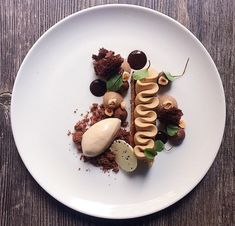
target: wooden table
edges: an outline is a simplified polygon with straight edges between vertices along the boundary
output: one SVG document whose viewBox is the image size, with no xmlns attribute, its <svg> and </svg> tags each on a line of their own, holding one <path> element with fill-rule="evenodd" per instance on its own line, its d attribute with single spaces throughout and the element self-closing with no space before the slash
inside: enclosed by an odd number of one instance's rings
<svg viewBox="0 0 235 226">
<path fill-rule="evenodd" d="M 0 0 L 0 152 L 0 226 L 9 226 L 20 225 L 24 226 L 33 225 L 61 225 L 65 226 L 79 225 L 83 226 L 94 225 L 145 225 L 194 226 L 219 225 L 223 226 L 235 225 L 234 175 L 235 143 L 235 116 L 234 112 L 235 102 L 235 0 L 224 1 L 220 0 L 145 0 L 141 1 L 133 0 L 120 1 L 116 0 L 91 0 L 87 1 L 69 0 Z M 179 202 L 160 212 L 145 217 L 128 220 L 119 220 L 115 221 L 95 218 L 74 211 L 62 205 L 45 192 L 36 182 L 29 173 L 22 162 L 17 151 L 12 134 L 9 113 L 12 87 L 18 70 L 22 61 L 30 48 L 45 31 L 61 19 L 84 8 L 105 3 L 127 3 L 140 5 L 152 8 L 164 13 L 177 20 L 193 32 L 205 46 L 216 63 L 222 79 L 225 91 L 227 106 L 227 116 L 225 133 L 223 141 L 215 161 L 206 176 L 194 190 Z"/>
</svg>

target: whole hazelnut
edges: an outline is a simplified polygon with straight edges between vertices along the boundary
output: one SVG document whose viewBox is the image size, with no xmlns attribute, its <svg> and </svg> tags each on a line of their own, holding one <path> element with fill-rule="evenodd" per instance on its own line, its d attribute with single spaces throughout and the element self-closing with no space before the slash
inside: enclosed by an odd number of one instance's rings
<svg viewBox="0 0 235 226">
<path fill-rule="evenodd" d="M 119 93 L 123 96 L 126 94 L 129 88 L 129 82 L 128 81 L 124 81 L 122 85 L 118 91 L 118 93 Z"/>
<path fill-rule="evenodd" d="M 185 130 L 181 128 L 179 128 L 179 129 L 175 135 L 171 137 L 168 138 L 170 138 L 170 142 L 174 145 L 180 145 L 183 141 L 185 137 Z"/>
<path fill-rule="evenodd" d="M 120 108 L 117 108 L 114 112 L 114 116 L 115 118 L 119 118 L 122 122 L 125 122 L 127 118 L 128 113 L 127 112 L 126 110 L 119 107 Z"/>
<path fill-rule="evenodd" d="M 186 123 L 184 119 L 181 118 L 179 122 L 179 127 L 183 129 L 186 127 Z"/>
</svg>

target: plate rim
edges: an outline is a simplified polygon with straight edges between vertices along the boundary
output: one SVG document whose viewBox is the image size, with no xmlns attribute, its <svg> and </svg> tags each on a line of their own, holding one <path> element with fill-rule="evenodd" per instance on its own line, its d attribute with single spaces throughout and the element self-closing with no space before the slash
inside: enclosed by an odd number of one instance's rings
<svg viewBox="0 0 235 226">
<path fill-rule="evenodd" d="M 226 116 L 226 106 L 225 95 L 222 81 L 220 75 L 216 66 L 212 58 L 209 53 L 205 47 L 192 32 L 176 20 L 165 14 L 153 9 L 142 6 L 135 5 L 129 4 L 105 4 L 103 5 L 94 6 L 84 9 L 83 9 L 65 17 L 54 24 L 39 37 L 32 46 L 24 58 L 17 73 L 12 91 L 12 94 L 10 110 L 11 125 L 13 137 L 20 157 L 24 164 L 26 168 L 33 178 L 40 186 L 45 191 L 51 196 L 62 204 L 76 211 L 92 216 L 101 218 L 112 219 L 128 219 L 146 216 L 160 211 L 172 205 L 180 200 L 189 194 L 200 182 L 205 176 L 213 164 L 218 153 L 222 142 L 225 128 Z M 12 118 L 13 118 L 14 106 L 16 89 L 19 77 L 24 66 L 30 56 L 32 52 L 50 32 L 57 28 L 61 24 L 69 20 L 74 17 L 78 16 L 91 11 L 94 11 L 105 8 L 107 9 L 112 8 L 128 8 L 131 10 L 142 10 L 148 13 L 156 14 L 172 22 L 177 26 L 178 26 L 191 36 L 201 47 L 203 51 L 206 55 L 216 73 L 217 81 L 220 88 L 221 93 L 223 101 L 221 104 L 223 113 L 223 119 L 221 119 L 223 127 L 220 136 L 219 145 L 217 149 L 214 153 L 214 155 L 205 171 L 198 180 L 193 183 L 193 185 L 188 187 L 187 192 L 180 195 L 172 201 L 161 206 L 161 208 L 152 208 L 151 211 L 139 212 L 132 214 L 132 213 L 125 215 L 119 213 L 119 211 L 117 215 L 113 215 L 112 216 L 113 212 L 107 213 L 104 210 L 103 214 L 96 214 L 95 212 L 89 211 L 84 210 L 78 206 L 69 204 L 71 203 L 58 197 L 47 189 L 34 174 L 31 170 L 29 166 L 24 159 L 22 150 L 20 151 L 16 136 L 16 134 Z M 100 203 L 99 205 L 110 206 L 110 204 L 104 204 Z M 128 204 L 124 206 L 128 206 L 129 208 L 134 204 Z"/>
</svg>

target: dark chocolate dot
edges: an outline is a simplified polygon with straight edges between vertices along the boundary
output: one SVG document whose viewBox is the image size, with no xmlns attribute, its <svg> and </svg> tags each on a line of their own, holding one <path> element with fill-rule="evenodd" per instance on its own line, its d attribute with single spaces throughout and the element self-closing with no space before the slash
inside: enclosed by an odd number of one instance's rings
<svg viewBox="0 0 235 226">
<path fill-rule="evenodd" d="M 100 79 L 95 79 L 97 80 L 92 81 L 90 85 L 90 90 L 93 95 L 99 97 L 104 95 L 107 90 L 106 88 L 106 84 L 105 81 L 104 81 Z"/>
<path fill-rule="evenodd" d="M 168 140 L 168 136 L 165 132 L 161 131 L 158 131 L 157 136 L 156 134 L 155 140 L 160 140 L 164 143 L 166 143 Z"/>
<path fill-rule="evenodd" d="M 131 52 L 128 57 L 127 60 L 129 64 L 132 69 L 137 70 L 141 69 L 146 65 L 147 59 L 146 54 L 143 52 L 139 50 L 135 50 Z"/>
</svg>

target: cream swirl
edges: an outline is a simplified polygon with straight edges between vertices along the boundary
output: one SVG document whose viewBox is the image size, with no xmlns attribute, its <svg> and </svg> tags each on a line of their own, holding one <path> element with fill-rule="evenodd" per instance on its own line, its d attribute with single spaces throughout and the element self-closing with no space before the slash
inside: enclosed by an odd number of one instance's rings
<svg viewBox="0 0 235 226">
<path fill-rule="evenodd" d="M 158 97 L 157 99 L 156 94 L 159 88 L 157 83 L 157 79 L 158 73 L 152 68 L 148 68 L 149 75 L 147 77 L 141 80 L 137 80 L 135 87 L 136 93 L 135 101 L 134 120 L 135 128 L 136 132 L 134 136 L 134 141 L 135 145 L 134 147 L 134 151 L 137 157 L 143 159 L 145 158 L 144 151 L 147 148 L 154 148 L 154 138 L 157 134 L 157 130 L 156 123 L 157 115 L 155 111 L 159 103 Z"/>
</svg>

